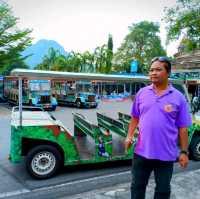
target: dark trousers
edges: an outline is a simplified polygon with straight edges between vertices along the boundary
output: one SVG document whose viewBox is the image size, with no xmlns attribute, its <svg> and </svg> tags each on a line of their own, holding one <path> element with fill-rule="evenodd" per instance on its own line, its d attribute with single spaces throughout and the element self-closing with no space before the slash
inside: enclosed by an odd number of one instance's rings
<svg viewBox="0 0 200 199">
<path fill-rule="evenodd" d="M 148 159 L 145 158 L 136 154 L 134 154 L 132 169 L 132 173 L 131 194 L 131 199 L 145 199 L 146 185 L 147 187 L 148 181 L 152 171 L 154 172 L 155 184 L 156 184 L 154 196 L 154 199 L 169 199 L 170 197 L 171 190 L 170 185 L 171 180 L 173 171 L 173 161 L 164 161 Z"/>
</svg>

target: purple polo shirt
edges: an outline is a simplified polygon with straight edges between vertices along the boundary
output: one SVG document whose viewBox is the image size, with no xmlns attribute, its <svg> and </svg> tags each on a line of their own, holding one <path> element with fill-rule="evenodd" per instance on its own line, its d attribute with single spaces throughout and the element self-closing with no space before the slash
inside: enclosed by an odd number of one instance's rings
<svg viewBox="0 0 200 199">
<path fill-rule="evenodd" d="M 189 110 L 188 105 L 184 96 L 180 92 L 170 85 L 169 84 L 168 88 L 162 96 L 157 96 L 153 88 L 153 85 L 150 85 L 139 90 L 134 100 L 131 113 L 134 118 L 139 118 L 139 135 L 138 140 L 135 147 L 135 153 L 149 159 L 156 159 L 166 161 L 172 161 L 176 160 L 177 156 L 178 134 L 178 129 L 181 127 L 187 127 L 192 124 L 191 117 Z"/>
</svg>

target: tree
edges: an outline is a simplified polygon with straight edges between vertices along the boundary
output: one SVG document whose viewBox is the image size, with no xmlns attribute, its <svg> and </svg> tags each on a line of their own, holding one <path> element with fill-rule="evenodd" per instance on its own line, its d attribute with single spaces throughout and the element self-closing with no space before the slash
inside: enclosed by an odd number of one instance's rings
<svg viewBox="0 0 200 199">
<path fill-rule="evenodd" d="M 113 42 L 112 35 L 109 34 L 108 42 L 107 47 L 107 55 L 106 64 L 105 73 L 110 73 L 112 65 L 113 51 Z"/>
<path fill-rule="evenodd" d="M 20 30 L 16 27 L 17 21 L 18 19 L 13 16 L 10 7 L 6 3 L 1 1 L 0 4 L 0 73 L 6 74 L 14 67 L 26 67 L 23 61 L 25 59 L 19 54 L 31 43 L 31 39 L 28 35 L 30 34 L 31 30 L 26 29 L 24 30 Z M 15 64 L 18 63 L 18 65 Z"/>
<path fill-rule="evenodd" d="M 53 66 L 52 66 L 51 70 L 58 71 L 64 71 L 66 66 L 66 63 L 67 59 L 65 55 L 59 54 L 56 58 L 56 59 Z"/>
<path fill-rule="evenodd" d="M 159 25 L 156 23 L 146 21 L 142 21 L 142 22 L 135 24 L 131 24 L 133 25 L 129 27 L 130 32 L 125 38 L 122 44 L 114 56 L 114 62 L 115 64 L 114 69 L 117 71 L 121 70 L 125 70 L 126 72 L 130 72 L 130 64 L 132 60 L 137 60 L 139 65 L 139 71 L 137 72 L 146 72 L 148 69 L 149 63 L 152 58 L 156 56 L 166 55 L 166 51 L 162 47 L 160 38 L 157 34 L 159 33 Z"/>
<path fill-rule="evenodd" d="M 165 11 L 165 19 L 164 19 L 167 24 L 167 39 L 168 43 L 171 41 L 176 40 L 182 37 L 184 38 L 182 42 L 182 45 L 183 43 L 185 47 L 184 50 L 187 51 L 191 51 L 195 49 L 200 48 L 200 4 L 199 0 L 177 0 L 177 3 L 175 7 L 171 8 L 166 8 Z"/>
<path fill-rule="evenodd" d="M 113 42 L 112 35 L 109 34 L 107 45 L 105 44 L 104 44 L 101 46 L 96 47 L 95 51 L 94 52 L 94 63 L 96 70 L 96 72 L 103 73 L 110 73 L 112 68 L 113 49 Z"/>
<path fill-rule="evenodd" d="M 81 70 L 81 66 L 82 60 L 81 62 L 82 57 L 81 53 L 72 51 L 70 54 L 70 55 L 67 60 L 66 69 L 66 71 L 76 72 L 80 72 Z"/>
<path fill-rule="evenodd" d="M 48 52 L 45 56 L 44 54 L 43 60 L 40 66 L 42 69 L 51 70 L 54 68 L 55 68 L 55 66 L 56 60 L 59 54 L 59 52 L 53 48 L 51 46 L 48 50 Z"/>
<path fill-rule="evenodd" d="M 54 49 L 55 48 L 50 47 L 48 50 L 47 54 L 43 56 L 42 63 L 38 64 L 36 67 L 36 69 L 45 70 L 52 70 L 57 71 L 64 70 L 65 72 L 66 63 L 67 61 L 66 56 L 62 55 L 61 55 L 59 51 Z"/>
<path fill-rule="evenodd" d="M 106 64 L 107 56 L 107 45 L 104 44 L 104 45 L 96 47 L 94 53 L 94 57 L 95 71 L 98 73 L 105 73 Z"/>
<path fill-rule="evenodd" d="M 90 73 L 95 71 L 94 62 L 94 54 L 90 53 L 89 51 L 85 51 L 82 55 L 81 53 L 81 62 L 80 66 L 81 66 L 80 72 L 90 72 Z"/>
<path fill-rule="evenodd" d="M 113 53 L 112 51 L 113 47 L 112 38 L 110 34 L 108 41 L 108 43 L 96 48 L 93 53 L 88 52 L 90 51 L 85 51 L 84 53 L 74 52 L 75 51 L 70 52 L 67 56 L 61 55 L 60 55 L 58 51 L 57 51 L 52 48 L 49 49 L 47 54 L 43 57 L 42 63 L 38 64 L 36 68 L 36 69 L 45 70 L 56 70 L 60 71 L 77 72 L 87 72 L 91 73 L 95 72 L 104 73 L 108 73 L 111 71 L 112 63 L 112 59 Z"/>
</svg>

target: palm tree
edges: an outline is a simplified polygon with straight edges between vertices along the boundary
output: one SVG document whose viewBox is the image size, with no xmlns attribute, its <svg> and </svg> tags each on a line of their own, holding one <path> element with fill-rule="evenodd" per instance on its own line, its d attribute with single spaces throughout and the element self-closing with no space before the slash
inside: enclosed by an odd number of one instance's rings
<svg viewBox="0 0 200 199">
<path fill-rule="evenodd" d="M 100 47 L 98 47 L 95 49 L 94 56 L 95 64 L 96 68 L 96 72 L 104 73 L 105 71 L 106 62 L 107 52 L 107 47 L 105 44 Z"/>
</svg>

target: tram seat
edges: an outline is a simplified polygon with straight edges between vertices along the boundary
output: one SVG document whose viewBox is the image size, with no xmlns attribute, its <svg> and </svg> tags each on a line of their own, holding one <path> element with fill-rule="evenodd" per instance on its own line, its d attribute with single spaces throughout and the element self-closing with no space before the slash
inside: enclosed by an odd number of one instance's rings
<svg viewBox="0 0 200 199">
<path fill-rule="evenodd" d="M 107 116 L 97 112 L 97 116 L 98 126 L 112 131 L 124 137 L 126 137 L 127 133 L 127 129 L 125 127 L 124 123 L 118 120 L 116 120 Z"/>
</svg>

